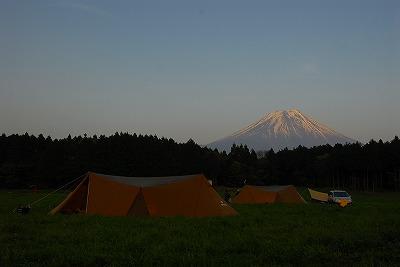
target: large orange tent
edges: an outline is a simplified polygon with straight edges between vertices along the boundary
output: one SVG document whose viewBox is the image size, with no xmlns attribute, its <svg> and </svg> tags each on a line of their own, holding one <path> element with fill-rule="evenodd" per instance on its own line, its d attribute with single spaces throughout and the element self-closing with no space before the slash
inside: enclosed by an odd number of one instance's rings
<svg viewBox="0 0 400 267">
<path fill-rule="evenodd" d="M 243 204 L 253 204 L 260 203 L 258 204 L 273 203 L 305 203 L 304 199 L 301 196 L 297 191 L 295 187 L 291 185 L 281 186 L 256 186 L 246 185 L 240 190 L 239 194 L 232 199 L 232 203 Z"/>
<path fill-rule="evenodd" d="M 196 175 L 161 177 L 132 177 L 114 176 L 88 172 L 76 188 L 56 207 L 50 212 L 51 214 L 60 213 L 77 213 L 94 214 L 110 216 L 189 216 L 193 217 L 214 216 L 224 216 L 235 215 L 238 213 L 223 200 L 208 182 L 204 175 L 200 174 Z"/>
</svg>

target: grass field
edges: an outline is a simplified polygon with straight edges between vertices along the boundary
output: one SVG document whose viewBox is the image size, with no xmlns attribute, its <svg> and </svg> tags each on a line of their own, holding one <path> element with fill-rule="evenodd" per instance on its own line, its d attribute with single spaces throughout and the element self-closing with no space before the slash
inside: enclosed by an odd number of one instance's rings
<svg viewBox="0 0 400 267">
<path fill-rule="evenodd" d="M 40 197 L 42 194 L 17 191 L 0 191 L 0 266 L 125 266 L 158 265 L 259 266 L 263 265 L 272 266 L 400 266 L 400 194 L 390 193 L 353 193 L 354 205 L 346 208 L 341 208 L 324 204 L 290 205 L 277 204 L 271 205 L 234 205 L 240 216 L 220 218 L 153 218 L 109 217 L 74 215 L 47 215 L 50 206 L 63 198 L 63 194 L 55 195 L 41 202 L 27 215 L 14 214 L 10 211 L 20 203 L 27 203 Z"/>
</svg>

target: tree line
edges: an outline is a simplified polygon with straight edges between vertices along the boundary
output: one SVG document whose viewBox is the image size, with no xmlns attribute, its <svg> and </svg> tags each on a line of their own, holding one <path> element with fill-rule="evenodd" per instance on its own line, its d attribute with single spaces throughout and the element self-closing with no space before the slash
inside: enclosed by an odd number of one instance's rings
<svg viewBox="0 0 400 267">
<path fill-rule="evenodd" d="M 203 173 L 217 185 L 240 187 L 244 184 L 268 185 L 273 184 L 293 184 L 297 186 L 339 188 L 361 191 L 400 191 L 400 139 L 396 136 L 393 140 L 386 142 L 372 140 L 365 144 L 325 145 L 308 148 L 300 146 L 294 149 L 277 151 L 256 152 L 243 145 L 233 145 L 229 152 L 221 152 L 198 145 L 191 139 L 185 143 L 177 143 L 173 139 L 161 138 L 151 135 L 141 135 L 118 132 L 110 136 L 80 136 L 55 139 L 41 135 L 37 136 L 26 134 L 0 135 L 0 188 L 28 188 L 33 185 L 42 188 L 54 188 L 66 183 L 88 171 L 125 176 L 167 176 Z"/>
</svg>

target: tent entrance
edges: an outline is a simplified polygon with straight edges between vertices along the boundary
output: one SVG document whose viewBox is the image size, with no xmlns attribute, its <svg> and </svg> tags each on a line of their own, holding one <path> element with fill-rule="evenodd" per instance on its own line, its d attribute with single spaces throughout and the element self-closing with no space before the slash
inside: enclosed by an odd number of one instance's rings
<svg viewBox="0 0 400 267">
<path fill-rule="evenodd" d="M 50 212 L 52 214 L 56 214 L 54 213 L 60 212 L 68 214 L 77 213 L 86 213 L 87 201 L 88 190 L 89 182 L 89 177 L 86 176 L 76 188 L 67 196 L 65 200 Z"/>
<path fill-rule="evenodd" d="M 140 189 L 130 208 L 128 212 L 128 215 L 133 216 L 149 216 L 149 212 L 145 201 L 142 189 Z"/>
</svg>

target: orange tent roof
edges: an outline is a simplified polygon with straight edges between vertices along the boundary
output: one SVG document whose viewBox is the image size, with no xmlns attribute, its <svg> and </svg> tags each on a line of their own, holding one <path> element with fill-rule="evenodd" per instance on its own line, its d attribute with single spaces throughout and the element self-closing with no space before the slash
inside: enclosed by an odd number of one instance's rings
<svg viewBox="0 0 400 267">
<path fill-rule="evenodd" d="M 281 186 L 257 186 L 245 185 L 241 190 L 238 195 L 233 198 L 232 203 L 244 204 L 259 203 L 305 203 L 304 199 L 301 196 L 297 191 L 295 187 L 291 185 Z"/>
<path fill-rule="evenodd" d="M 51 214 L 60 213 L 81 213 L 114 216 L 124 216 L 128 215 L 139 216 L 190 216 L 194 217 L 213 216 L 222 216 L 235 215 L 238 213 L 226 203 L 217 193 L 208 182 L 204 175 L 200 174 L 196 175 L 161 177 L 133 177 L 113 176 L 88 172 L 81 182 L 67 197 L 64 201 L 50 212 Z"/>
</svg>

